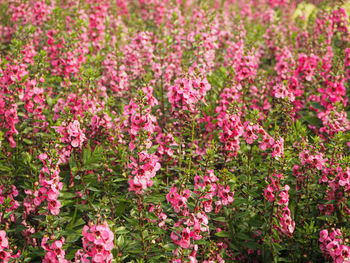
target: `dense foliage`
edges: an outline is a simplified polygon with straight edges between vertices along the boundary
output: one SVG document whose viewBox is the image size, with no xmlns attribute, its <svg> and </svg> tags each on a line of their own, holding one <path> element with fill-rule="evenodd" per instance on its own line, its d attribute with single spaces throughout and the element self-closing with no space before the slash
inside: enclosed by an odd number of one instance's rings
<svg viewBox="0 0 350 263">
<path fill-rule="evenodd" d="M 221 262 L 350 262 L 350 169 L 349 144 L 350 46 L 349 2 L 335 1 L 251 0 L 84 0 L 0 0 L 0 262 Z"/>
</svg>

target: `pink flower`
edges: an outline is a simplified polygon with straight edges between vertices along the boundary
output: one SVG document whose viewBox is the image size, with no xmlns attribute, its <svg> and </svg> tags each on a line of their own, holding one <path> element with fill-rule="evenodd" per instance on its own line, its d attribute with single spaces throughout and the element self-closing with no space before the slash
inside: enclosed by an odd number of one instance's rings
<svg viewBox="0 0 350 263">
<path fill-rule="evenodd" d="M 280 198 L 279 202 L 278 203 L 279 205 L 283 205 L 288 206 L 289 200 L 289 196 L 288 192 L 290 188 L 288 185 L 285 185 L 285 190 L 280 192 L 279 196 Z"/>
<path fill-rule="evenodd" d="M 177 189 L 176 187 L 172 187 L 166 197 L 168 201 L 169 202 L 171 203 L 173 207 L 175 212 L 178 213 L 183 209 L 186 209 L 187 207 L 186 202 L 187 204 L 187 199 L 189 198 L 190 194 L 189 190 L 186 191 L 181 194 L 183 195 L 181 195 L 177 193 Z"/>
<path fill-rule="evenodd" d="M 80 128 L 80 123 L 76 120 L 74 120 L 72 124 L 71 122 L 67 127 L 67 131 L 69 136 L 71 140 L 71 145 L 74 147 L 81 147 L 85 139 L 86 141 L 86 138 L 84 134 Z"/>
<path fill-rule="evenodd" d="M 11 258 L 11 253 L 7 251 L 3 250 L 1 251 L 0 252 L 0 261 L 6 263 L 8 263 Z"/>
<path fill-rule="evenodd" d="M 282 216 L 280 218 L 281 232 L 285 234 L 286 235 L 290 236 L 293 234 L 295 227 L 295 222 L 292 220 L 290 211 L 288 207 L 284 207 L 283 210 Z"/>
<path fill-rule="evenodd" d="M 226 206 L 227 205 L 232 203 L 234 199 L 233 196 L 234 196 L 234 192 L 232 191 L 231 193 L 229 186 L 224 187 L 220 185 L 219 184 L 218 192 L 218 196 L 221 200 L 221 204 Z"/>
<path fill-rule="evenodd" d="M 279 157 L 283 157 L 284 153 L 284 139 L 282 138 L 281 137 L 279 141 L 275 141 L 275 144 L 273 146 L 273 151 L 271 155 L 273 157 L 276 159 L 281 158 Z"/>
<path fill-rule="evenodd" d="M 264 194 L 266 198 L 269 202 L 273 202 L 275 199 L 275 197 L 273 193 L 274 193 L 274 189 L 271 185 L 271 184 L 264 190 Z"/>
<path fill-rule="evenodd" d="M 334 257 L 339 253 L 340 247 L 339 243 L 336 241 L 331 241 L 326 247 L 327 250 L 332 257 Z"/>
<path fill-rule="evenodd" d="M 46 153 L 43 153 L 39 155 L 39 160 L 41 161 L 45 161 L 48 157 Z"/>
<path fill-rule="evenodd" d="M 51 214 L 56 215 L 58 215 L 60 210 L 61 205 L 60 201 L 54 200 L 50 201 L 48 203 L 48 209 L 50 210 Z"/>
<path fill-rule="evenodd" d="M 83 142 L 87 139 L 84 133 L 80 128 L 80 123 L 76 120 L 73 121 L 66 126 L 67 125 L 63 122 L 60 127 L 54 127 L 58 133 L 64 136 L 60 138 L 60 141 L 66 143 L 70 143 L 71 146 L 75 148 L 79 147 L 81 148 L 83 144 Z"/>
<path fill-rule="evenodd" d="M 114 235 L 106 223 L 101 225 L 95 225 L 91 224 L 90 226 L 85 225 L 83 229 L 83 243 L 84 251 L 78 251 L 75 256 L 77 260 L 81 260 L 81 262 L 85 262 L 85 258 L 90 257 L 93 259 L 93 262 L 110 262 L 113 257 L 111 251 L 114 247 Z"/>
<path fill-rule="evenodd" d="M 335 261 L 337 263 L 350 262 L 350 248 L 348 247 L 349 246 L 341 245 L 337 253 Z"/>
<path fill-rule="evenodd" d="M 3 251 L 4 248 L 8 248 L 8 240 L 6 236 L 6 232 L 4 230 L 0 230 L 0 251 Z"/>
<path fill-rule="evenodd" d="M 320 236 L 319 240 L 320 242 L 324 242 L 328 237 L 328 230 L 325 229 L 320 232 Z"/>
<path fill-rule="evenodd" d="M 188 248 L 190 244 L 190 233 L 191 233 L 189 228 L 187 227 L 183 229 L 182 232 L 181 240 L 180 241 L 179 240 L 177 244 L 183 248 Z"/>
<path fill-rule="evenodd" d="M 41 243 L 41 247 L 46 251 L 45 256 L 43 260 L 43 263 L 49 263 L 53 262 L 62 263 L 68 263 L 68 262 L 65 258 L 65 250 L 63 249 L 63 245 L 66 239 L 62 238 L 60 239 L 62 240 L 55 240 L 54 242 L 50 243 L 48 242 L 49 238 L 48 237 L 44 237 Z"/>
</svg>

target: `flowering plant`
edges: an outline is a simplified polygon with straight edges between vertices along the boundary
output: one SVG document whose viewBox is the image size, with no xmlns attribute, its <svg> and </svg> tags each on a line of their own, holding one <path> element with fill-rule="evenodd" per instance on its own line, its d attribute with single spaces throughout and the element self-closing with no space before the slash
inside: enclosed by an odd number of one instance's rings
<svg viewBox="0 0 350 263">
<path fill-rule="evenodd" d="M 60 263 L 161 262 L 350 262 L 350 106 L 350 3 L 345 1 L 301 0 L 211 0 L 205 1 L 183 0 L 64 0 L 0 0 L 0 262 L 56 262 Z"/>
</svg>

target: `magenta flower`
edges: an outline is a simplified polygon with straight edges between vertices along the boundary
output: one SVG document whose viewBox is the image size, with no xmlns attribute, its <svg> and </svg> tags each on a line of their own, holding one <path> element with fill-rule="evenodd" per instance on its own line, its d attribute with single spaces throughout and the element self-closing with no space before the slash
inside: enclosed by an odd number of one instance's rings
<svg viewBox="0 0 350 263">
<path fill-rule="evenodd" d="M 0 251 L 2 251 L 6 248 L 8 248 L 8 240 L 6 236 L 6 232 L 4 230 L 0 230 Z"/>
<path fill-rule="evenodd" d="M 182 232 L 181 240 L 179 240 L 177 244 L 183 248 L 188 248 L 190 244 L 190 235 L 191 233 L 189 228 L 187 227 L 183 229 Z"/>
</svg>

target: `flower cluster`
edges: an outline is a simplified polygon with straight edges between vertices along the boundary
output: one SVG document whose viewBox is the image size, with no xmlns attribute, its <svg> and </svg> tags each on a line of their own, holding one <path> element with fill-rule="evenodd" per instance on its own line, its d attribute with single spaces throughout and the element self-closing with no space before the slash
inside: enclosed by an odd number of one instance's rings
<svg viewBox="0 0 350 263">
<path fill-rule="evenodd" d="M 198 77 L 192 77 L 188 78 L 180 78 L 175 81 L 175 85 L 169 88 L 167 95 L 169 101 L 172 106 L 173 111 L 176 108 L 181 108 L 184 110 L 189 110 L 193 111 L 195 108 L 195 104 L 199 101 L 203 99 L 208 91 L 210 90 L 211 86 L 205 78 L 202 79 Z"/>
<path fill-rule="evenodd" d="M 131 157 L 131 161 L 128 168 L 132 170 L 131 174 L 133 175 L 133 178 L 129 180 L 129 191 L 135 191 L 135 193 L 140 194 L 146 189 L 154 184 L 151 179 L 156 175 L 156 173 L 160 168 L 160 164 L 157 156 L 153 154 L 148 154 L 145 150 L 139 154 L 137 161 L 135 158 Z"/>
<path fill-rule="evenodd" d="M 295 223 L 291 217 L 291 213 L 288 207 L 289 203 L 289 196 L 288 192 L 290 189 L 289 185 L 285 185 L 281 190 L 280 184 L 280 180 L 282 179 L 282 174 L 275 174 L 269 178 L 271 182 L 264 191 L 264 195 L 266 199 L 274 204 L 276 201 L 277 205 L 277 211 L 276 215 L 279 221 L 279 226 L 275 227 L 282 233 L 288 236 L 292 236 L 295 228 Z"/>
<path fill-rule="evenodd" d="M 204 1 L 186 0 L 85 0 L 81 1 L 31 0 L 0 1 L 0 262 L 192 262 L 318 262 L 322 261 L 349 262 L 350 206 L 349 130 L 350 46 L 350 5 L 347 1 L 305 0 L 210 0 Z M 314 246 L 320 232 L 320 248 Z"/>
<path fill-rule="evenodd" d="M 20 256 L 20 251 L 16 252 L 18 253 L 14 255 L 11 253 L 13 252 L 9 247 L 9 243 L 8 239 L 6 235 L 6 231 L 2 230 L 0 230 L 0 261 L 6 263 L 11 262 Z"/>
<path fill-rule="evenodd" d="M 350 247 L 344 243 L 344 241 L 342 238 L 342 233 L 340 229 L 333 229 L 329 234 L 328 230 L 325 229 L 320 232 L 320 236 L 319 240 L 321 244 L 320 243 L 320 248 L 326 256 L 330 257 L 337 263 L 343 263 L 350 262 Z"/>
<path fill-rule="evenodd" d="M 55 165 L 45 152 L 44 154 L 39 155 L 39 159 L 43 162 L 44 166 L 40 171 L 39 182 L 40 184 L 38 189 L 33 192 L 30 189 L 26 194 L 32 194 L 34 198 L 33 202 L 35 206 L 39 206 L 42 202 L 47 201 L 47 207 L 51 214 L 58 215 L 60 210 L 61 204 L 59 200 L 58 201 L 59 191 L 63 189 L 63 184 L 60 180 L 60 170 L 58 164 Z"/>
<path fill-rule="evenodd" d="M 114 235 L 107 224 L 103 224 L 99 225 L 90 224 L 89 226 L 85 225 L 83 231 L 83 244 L 84 250 L 79 250 L 75 256 L 76 262 L 87 262 L 96 263 L 100 262 L 103 263 L 107 263 L 111 262 L 113 257 L 111 251 L 114 246 Z"/>
<path fill-rule="evenodd" d="M 65 259 L 65 251 L 63 248 L 63 244 L 65 243 L 65 239 L 61 237 L 61 240 L 50 241 L 49 237 L 44 237 L 41 243 L 41 247 L 46 251 L 45 256 L 43 260 L 44 263 L 50 263 L 48 262 L 57 263 L 68 263 L 69 261 Z"/>
<path fill-rule="evenodd" d="M 171 233 L 171 238 L 175 244 L 176 244 L 183 248 L 187 248 L 189 247 L 191 243 L 191 239 L 195 240 L 199 240 L 203 238 L 202 237 L 201 233 L 204 232 L 208 232 L 209 230 L 207 224 L 208 226 L 208 219 L 206 215 L 202 213 L 193 214 L 192 212 L 192 214 L 187 217 L 189 218 L 180 221 L 175 224 L 175 227 L 183 226 L 182 231 L 176 231 Z"/>
<path fill-rule="evenodd" d="M 86 139 L 86 137 L 83 131 L 81 130 L 79 121 L 75 120 L 72 122 L 70 122 L 67 126 L 64 122 L 60 127 L 55 127 L 57 132 L 62 136 L 60 139 L 61 142 L 66 143 L 74 148 L 81 148 L 83 144 Z"/>
<path fill-rule="evenodd" d="M 189 190 L 187 189 L 179 193 L 177 187 L 172 187 L 166 197 L 168 202 L 170 202 L 173 208 L 176 213 L 180 213 L 181 211 L 185 213 L 187 212 L 187 204 L 186 206 L 187 201 L 191 194 Z"/>
</svg>

